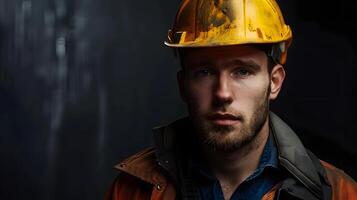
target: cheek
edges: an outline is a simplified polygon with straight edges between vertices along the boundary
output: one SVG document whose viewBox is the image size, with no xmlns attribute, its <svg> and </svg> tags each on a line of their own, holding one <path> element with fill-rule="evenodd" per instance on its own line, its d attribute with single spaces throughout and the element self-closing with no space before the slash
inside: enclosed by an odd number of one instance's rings
<svg viewBox="0 0 357 200">
<path fill-rule="evenodd" d="M 245 80 L 242 84 L 243 86 L 244 87 L 251 97 L 260 97 L 263 92 L 265 95 L 265 92 L 270 84 L 270 80 L 268 75 L 266 74 L 262 74 L 250 79 Z"/>
<path fill-rule="evenodd" d="M 242 109 L 247 111 L 252 110 L 258 105 L 256 104 L 261 104 L 262 101 L 265 101 L 266 93 L 270 83 L 268 78 L 262 77 L 257 77 L 253 79 L 248 79 L 240 82 L 240 83 L 235 86 L 235 97 L 237 106 L 241 107 Z"/>
<path fill-rule="evenodd" d="M 190 86 L 189 86 L 187 91 L 188 103 L 191 110 L 200 111 L 209 109 L 211 99 L 212 93 L 211 95 L 211 90 L 209 85 L 203 85 L 191 83 L 189 83 Z"/>
</svg>

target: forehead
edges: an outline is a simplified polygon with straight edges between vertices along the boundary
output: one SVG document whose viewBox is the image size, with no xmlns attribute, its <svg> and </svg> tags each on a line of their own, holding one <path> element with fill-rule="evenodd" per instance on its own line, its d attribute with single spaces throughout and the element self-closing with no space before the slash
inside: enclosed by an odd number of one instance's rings
<svg viewBox="0 0 357 200">
<path fill-rule="evenodd" d="M 237 45 L 233 46 L 208 47 L 192 48 L 187 48 L 181 51 L 181 55 L 182 63 L 187 67 L 199 65 L 203 64 L 220 65 L 226 65 L 230 63 L 235 63 L 231 61 L 235 61 L 238 60 L 242 62 L 253 62 L 262 67 L 267 66 L 267 56 L 264 51 L 252 46 L 244 45 Z"/>
</svg>

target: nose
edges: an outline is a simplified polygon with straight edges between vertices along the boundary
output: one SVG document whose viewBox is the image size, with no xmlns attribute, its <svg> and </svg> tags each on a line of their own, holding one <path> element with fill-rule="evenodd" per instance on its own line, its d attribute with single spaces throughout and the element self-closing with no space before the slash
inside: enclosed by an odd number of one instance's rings
<svg viewBox="0 0 357 200">
<path fill-rule="evenodd" d="M 230 104 L 231 104 L 233 100 L 233 96 L 230 84 L 230 78 L 223 74 L 220 74 L 217 80 L 216 84 L 214 88 L 214 105 L 219 106 Z"/>
</svg>

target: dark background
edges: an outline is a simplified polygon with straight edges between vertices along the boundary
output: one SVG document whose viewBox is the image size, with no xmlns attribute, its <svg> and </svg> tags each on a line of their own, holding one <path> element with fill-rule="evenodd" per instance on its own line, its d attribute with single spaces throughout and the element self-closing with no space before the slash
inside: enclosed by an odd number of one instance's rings
<svg viewBox="0 0 357 200">
<path fill-rule="evenodd" d="M 0 0 L 0 199 L 54 200 L 59 199 L 103 199 L 104 194 L 117 173 L 112 166 L 125 157 L 152 144 L 150 128 L 185 115 L 184 105 L 179 98 L 175 78 L 178 65 L 171 50 L 163 46 L 168 28 L 173 20 L 179 1 L 175 0 L 138 1 L 124 0 Z M 288 57 L 286 82 L 279 99 L 271 107 L 299 133 L 305 144 L 321 158 L 343 169 L 357 179 L 357 136 L 355 132 L 356 92 L 357 31 L 355 12 L 357 1 L 352 0 L 338 1 L 321 0 L 309 1 L 290 0 L 279 1 L 288 23 L 293 28 L 294 40 Z"/>
</svg>

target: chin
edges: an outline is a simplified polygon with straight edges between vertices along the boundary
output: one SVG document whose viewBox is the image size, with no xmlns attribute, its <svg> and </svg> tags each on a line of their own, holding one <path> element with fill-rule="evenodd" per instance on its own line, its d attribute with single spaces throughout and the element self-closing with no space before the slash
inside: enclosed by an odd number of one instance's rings
<svg viewBox="0 0 357 200">
<path fill-rule="evenodd" d="M 204 135 L 203 142 L 212 148 L 216 150 L 228 151 L 232 151 L 240 148 L 251 142 L 254 138 L 254 136 L 244 134 L 237 130 L 232 130 L 234 131 L 218 131 L 220 132 L 215 131 L 213 132 L 211 131 Z"/>
</svg>

